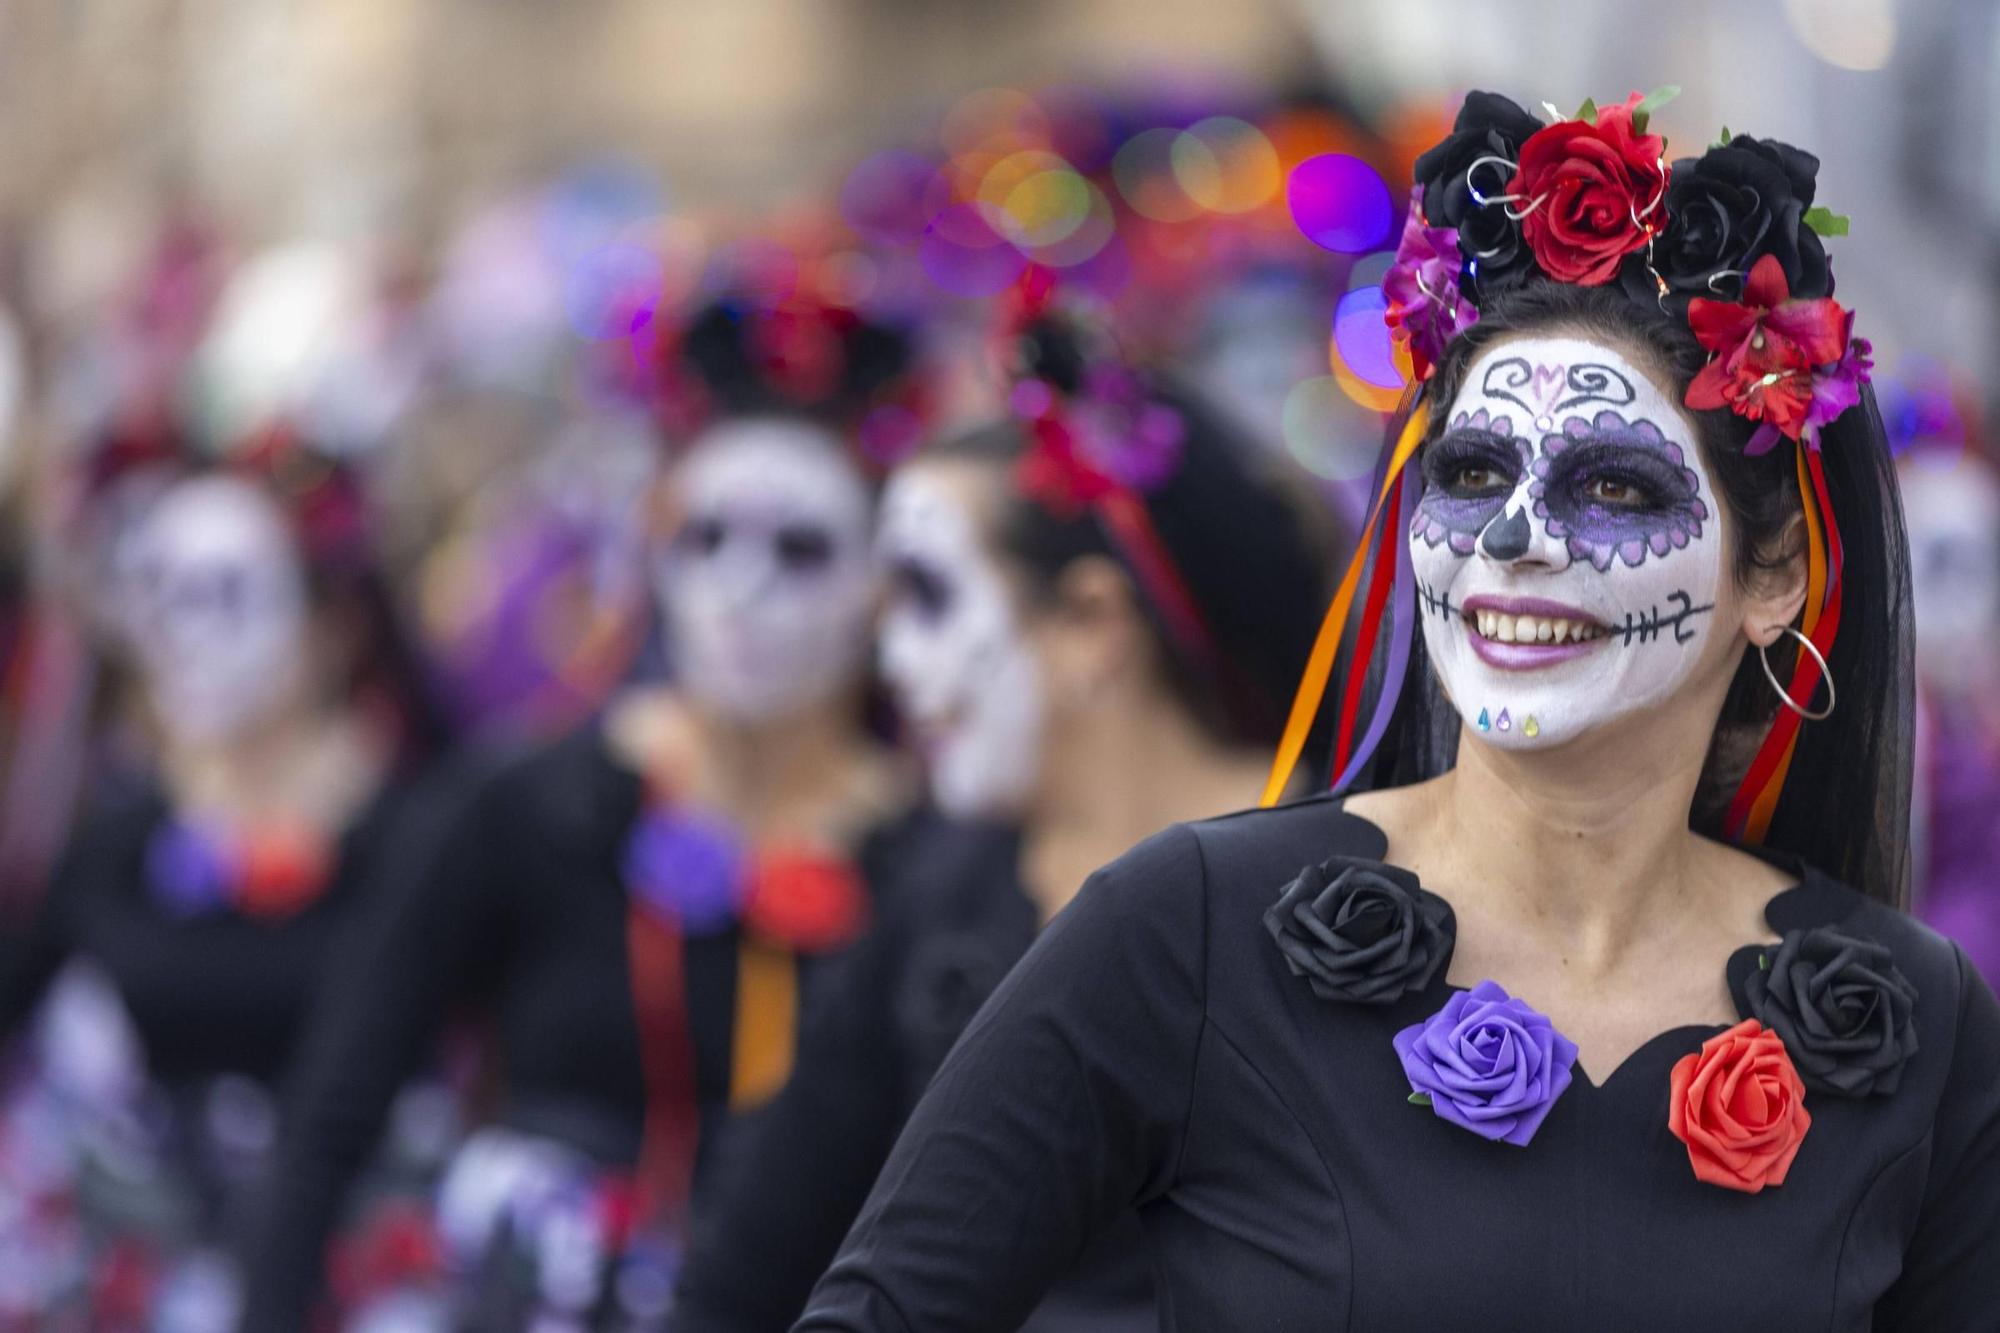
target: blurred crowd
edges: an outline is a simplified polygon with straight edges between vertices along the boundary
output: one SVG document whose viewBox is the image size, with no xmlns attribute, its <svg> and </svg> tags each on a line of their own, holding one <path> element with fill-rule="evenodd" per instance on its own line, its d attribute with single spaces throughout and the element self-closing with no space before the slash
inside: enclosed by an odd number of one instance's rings
<svg viewBox="0 0 2000 1333">
<path fill-rule="evenodd" d="M 851 1219 L 902 1116 L 974 1010 L 1091 869 L 1162 826 L 1253 801 L 1407 374 L 1391 352 L 1379 283 L 1403 228 L 1412 151 L 1441 131 L 1444 102 L 1366 113 L 1327 95 L 1250 99 L 1168 87 L 981 91 L 830 177 L 814 197 L 749 217 L 674 208 L 647 165 L 587 155 L 457 218 L 432 247 L 382 236 L 251 245 L 188 200 L 165 199 L 99 300 L 49 317 L 17 273 L 0 290 L 0 1329 L 784 1329 Z M 2000 483 L 1969 372 L 1887 351 L 1877 389 L 1899 453 L 1914 560 L 1920 707 L 1918 908 L 2000 981 Z M 1145 1286 L 1118 1247 L 1091 1258 L 1031 1328 L 1144 1328 Z"/>
</svg>

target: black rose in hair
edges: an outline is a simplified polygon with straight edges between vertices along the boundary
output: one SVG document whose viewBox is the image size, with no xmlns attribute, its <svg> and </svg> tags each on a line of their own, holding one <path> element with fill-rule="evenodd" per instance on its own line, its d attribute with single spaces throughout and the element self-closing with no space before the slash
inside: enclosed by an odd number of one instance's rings
<svg viewBox="0 0 2000 1333">
<path fill-rule="evenodd" d="M 1360 858 L 1336 857 L 1300 872 L 1266 913 L 1263 921 L 1294 974 L 1305 977 L 1315 994 L 1326 1000 L 1385 1005 L 1428 985 L 1450 956 L 1454 939 L 1454 917 L 1446 902 L 1421 888 L 1415 875 L 1399 868 Z"/>
<path fill-rule="evenodd" d="M 1743 978 L 1745 1009 L 1781 1037 L 1808 1089 L 1853 1098 L 1893 1093 L 1918 1043 L 1912 1019 L 1917 990 L 1895 966 L 1887 947 L 1822 927 L 1791 932 L 1759 961 L 1769 964 Z"/>
<path fill-rule="evenodd" d="M 1503 95 L 1476 91 L 1468 95 L 1458 114 L 1452 134 L 1416 159 L 1414 180 L 1423 190 L 1423 212 L 1429 225 L 1458 229 L 1460 247 L 1468 261 L 1461 273 L 1460 284 L 1473 297 L 1488 296 L 1515 286 L 1538 271 L 1520 233 L 1520 227 L 1503 205 L 1480 206 L 1471 194 L 1474 184 L 1484 196 L 1503 195 L 1513 171 L 1499 160 L 1473 165 L 1487 156 L 1515 163 L 1523 142 L 1544 124 Z"/>
<path fill-rule="evenodd" d="M 1803 220 L 1813 201 L 1819 162 L 1813 155 L 1782 143 L 1739 136 L 1701 156 L 1673 163 L 1665 205 L 1668 221 L 1653 247 L 1651 268 L 1667 286 L 1666 304 L 1677 313 L 1684 313 L 1691 297 L 1738 300 L 1743 275 L 1764 254 L 1780 260 L 1794 298 L 1819 298 L 1831 294 L 1830 268 L 1820 238 Z M 1634 298 L 1650 301 L 1658 296 L 1658 287 L 1641 251 L 1627 261 L 1620 280 Z"/>
</svg>

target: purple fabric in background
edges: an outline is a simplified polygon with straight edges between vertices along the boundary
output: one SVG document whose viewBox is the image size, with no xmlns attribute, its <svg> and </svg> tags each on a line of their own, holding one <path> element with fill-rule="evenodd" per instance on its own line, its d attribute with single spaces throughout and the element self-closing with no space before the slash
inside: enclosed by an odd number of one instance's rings
<svg viewBox="0 0 2000 1333">
<path fill-rule="evenodd" d="M 1924 863 L 1918 868 L 1918 916 L 1960 944 L 1991 986 L 2000 987 L 2000 737 L 1977 717 L 1963 717 L 1941 709 L 1933 718 L 1926 737 L 1927 802 L 1923 840 Z"/>
</svg>

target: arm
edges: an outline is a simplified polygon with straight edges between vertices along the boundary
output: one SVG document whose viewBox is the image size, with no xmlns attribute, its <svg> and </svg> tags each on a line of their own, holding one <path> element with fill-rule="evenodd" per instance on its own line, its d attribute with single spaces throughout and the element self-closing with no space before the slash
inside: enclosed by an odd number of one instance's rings
<svg viewBox="0 0 2000 1333">
<path fill-rule="evenodd" d="M 504 901 L 492 870 L 501 862 L 494 846 L 506 829 L 486 784 L 450 783 L 416 798 L 414 806 L 379 862 L 383 879 L 366 887 L 367 902 L 328 959 L 324 980 L 285 1089 L 282 1137 L 271 1178 L 242 1248 L 249 1282 L 241 1327 L 247 1330 L 302 1328 L 321 1285 L 325 1243 L 351 1182 L 371 1152 L 396 1093 L 429 1055 L 442 1021 L 499 953 Z"/>
<path fill-rule="evenodd" d="M 1171 1184 L 1189 1104 L 1196 1045 L 1204 1022 L 1205 913 L 1199 845 L 1192 831 L 1180 827 L 1152 838 L 1091 878 L 974 1020 L 922 1099 L 833 1266 L 814 1293 L 797 1333 L 870 1330 L 931 1332 L 1016 1329 L 1049 1286 L 1070 1271 L 1090 1240 L 1123 1211 L 1161 1193 Z"/>
<path fill-rule="evenodd" d="M 795 1070 L 776 1100 L 754 1114 L 727 1146 L 716 1177 L 701 1199 L 668 1327 L 676 1333 L 783 1333 L 797 1316 L 863 1203 L 895 1136 L 900 1113 L 901 1064 L 893 1037 L 891 995 L 902 964 L 903 924 L 885 919 L 872 934 L 836 962 L 801 1038 Z"/>
<path fill-rule="evenodd" d="M 1959 950 L 1960 1000 L 1953 1063 L 1932 1134 L 1932 1158 L 1921 1212 L 1898 1279 L 1876 1311 L 1874 1328 L 1888 1332 L 1991 1328 L 2000 1317 L 2000 1007 L 1991 991 Z"/>
</svg>

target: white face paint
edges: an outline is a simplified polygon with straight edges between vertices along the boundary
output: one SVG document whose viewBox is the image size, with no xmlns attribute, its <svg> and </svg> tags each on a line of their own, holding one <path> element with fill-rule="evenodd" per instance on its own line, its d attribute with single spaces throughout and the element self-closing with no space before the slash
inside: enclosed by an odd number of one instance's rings
<svg viewBox="0 0 2000 1333">
<path fill-rule="evenodd" d="M 875 587 L 869 490 L 837 438 L 809 424 L 770 417 L 722 422 L 696 442 L 678 472 L 682 528 L 660 562 L 660 587 L 678 675 L 693 696 L 726 716 L 750 722 L 783 717 L 812 706 L 855 677 L 866 660 Z"/>
<path fill-rule="evenodd" d="M 2000 624 L 2000 481 L 1989 467 L 1966 455 L 1945 462 L 1918 454 L 1910 456 L 1899 469 L 1910 542 L 1917 663 L 1928 681 L 1945 685 L 1984 682 L 1993 667 Z"/>
<path fill-rule="evenodd" d="M 228 477 L 206 477 L 180 483 L 164 493 L 146 515 L 134 542 L 133 630 L 138 659 L 160 724 L 172 734 L 194 741 L 219 741 L 263 720 L 295 698 L 306 679 L 308 596 L 300 560 L 284 519 L 270 498 L 251 483 Z"/>
<path fill-rule="evenodd" d="M 1017 622 L 1009 590 L 978 537 L 973 517 L 952 489 L 918 467 L 898 472 L 885 492 L 879 548 L 892 580 L 892 595 L 881 626 L 881 667 L 927 760 L 933 796 L 942 811 L 959 818 L 999 818 L 1020 814 L 1038 780 L 1045 710 L 1041 669 Z"/>
<path fill-rule="evenodd" d="M 1409 536 L 1427 652 L 1471 733 L 1483 740 L 1516 749 L 1557 745 L 1672 696 L 1695 671 L 1712 636 L 1724 573 L 1720 508 L 1689 422 L 1644 373 L 1611 348 L 1567 337 L 1504 341 L 1476 360 L 1447 416 L 1444 432 L 1422 457 L 1424 487 Z"/>
</svg>

